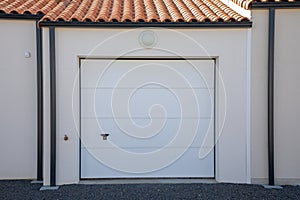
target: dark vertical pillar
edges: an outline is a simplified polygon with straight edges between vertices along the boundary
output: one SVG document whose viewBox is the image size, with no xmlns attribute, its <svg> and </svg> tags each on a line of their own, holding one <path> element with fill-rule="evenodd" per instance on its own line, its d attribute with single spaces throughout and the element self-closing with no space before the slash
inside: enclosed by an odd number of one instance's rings
<svg viewBox="0 0 300 200">
<path fill-rule="evenodd" d="M 50 136 L 51 134 L 50 143 L 51 148 L 50 153 L 50 186 L 56 186 L 56 72 L 55 45 L 55 28 L 53 27 L 49 27 L 49 36 L 50 56 L 50 130 Z"/>
<path fill-rule="evenodd" d="M 38 19 L 36 22 L 36 41 L 37 61 L 37 180 L 41 181 L 42 179 L 43 181 L 43 81 L 42 50 L 42 29 L 38 27 Z"/>
<path fill-rule="evenodd" d="M 275 9 L 270 7 L 269 12 L 269 28 L 268 55 L 268 155 L 269 185 L 274 185 L 274 48 L 275 26 Z"/>
</svg>

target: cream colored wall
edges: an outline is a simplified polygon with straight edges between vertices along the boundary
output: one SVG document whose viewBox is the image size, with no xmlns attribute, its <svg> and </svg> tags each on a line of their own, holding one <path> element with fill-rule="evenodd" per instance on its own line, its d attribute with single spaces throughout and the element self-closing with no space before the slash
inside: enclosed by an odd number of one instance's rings
<svg viewBox="0 0 300 200">
<path fill-rule="evenodd" d="M 268 62 L 268 10 L 252 10 L 252 18 L 253 24 L 252 31 L 252 35 L 251 42 L 252 40 L 251 73 L 251 178 L 256 180 L 252 180 L 253 183 L 267 183 L 268 171 L 268 164 L 267 143 L 268 145 L 267 136 L 267 125 L 268 121 L 267 110 L 267 92 L 268 68 L 267 70 Z"/>
<path fill-rule="evenodd" d="M 0 158 L 1 162 L 0 167 L 0 179 L 34 179 L 36 176 L 36 156 L 37 152 L 36 139 L 36 62 L 35 21 L 13 20 L 0 20 L 0 95 Z M 23 54 L 27 51 L 31 52 L 31 58 L 25 58 Z"/>
<path fill-rule="evenodd" d="M 216 110 L 216 129 L 219 136 L 216 151 L 216 180 L 220 182 L 229 182 L 244 183 L 249 182 L 250 175 L 246 173 L 249 168 L 247 154 L 247 134 L 250 127 L 246 127 L 249 119 L 249 113 L 247 113 L 247 106 L 250 102 L 247 98 L 247 87 L 249 68 L 246 56 L 251 54 L 247 50 L 247 38 L 249 33 L 248 29 L 151 29 L 157 36 L 156 46 L 152 49 L 146 49 L 140 46 L 138 39 L 140 34 L 144 29 L 98 29 L 56 28 L 56 54 L 57 76 L 57 184 L 77 183 L 79 179 L 79 133 L 78 129 L 79 119 L 79 85 L 78 81 L 79 63 L 78 56 L 92 56 L 96 57 L 111 56 L 139 56 L 143 57 L 156 56 L 175 56 L 216 57 L 218 73 L 216 86 L 217 98 Z M 45 92 L 45 126 L 49 128 L 49 95 Z M 50 133 L 48 128 L 45 128 L 45 142 L 44 156 L 50 156 L 49 149 Z M 49 159 L 45 157 L 44 180 L 44 185 L 49 185 Z M 49 72 L 48 52 L 44 52 L 44 65 L 45 73 Z M 44 29 L 44 49 L 49 49 L 47 29 Z M 45 89 L 49 91 L 49 74 L 46 74 L 45 83 Z M 69 137 L 69 142 L 62 139 L 66 133 Z M 222 120 L 225 115 L 225 122 Z"/>
<path fill-rule="evenodd" d="M 299 143 L 300 139 L 300 130 L 299 126 L 300 118 L 300 67 L 299 59 L 300 35 L 300 9 L 288 9 L 282 10 L 276 9 L 276 21 L 275 28 L 276 32 L 275 37 L 275 134 L 275 177 L 279 179 L 280 182 L 285 183 L 289 181 L 285 179 L 293 179 L 290 181 L 299 184 L 300 182 L 300 155 L 299 157 L 300 147 Z"/>
<path fill-rule="evenodd" d="M 298 58 L 300 41 L 299 37 L 300 33 L 300 9 L 276 9 L 275 24 L 275 118 L 274 122 L 275 126 L 275 184 L 300 184 L 300 158 L 298 154 L 300 147 L 297 142 L 300 141 L 299 127 L 300 111 L 300 91 L 299 87 L 300 83 L 300 71 Z M 268 10 L 253 10 L 252 13 L 253 26 L 252 31 L 252 66 L 251 75 L 252 77 L 251 92 L 251 171 L 252 183 L 268 183 L 268 145 L 267 136 L 268 132 L 267 125 L 267 94 L 268 40 Z"/>
<path fill-rule="evenodd" d="M 50 78 L 49 74 L 50 70 L 49 59 L 49 29 L 47 28 L 43 28 L 43 79 L 44 93 L 43 99 L 44 103 L 43 108 L 43 118 L 44 122 L 43 126 L 44 130 L 43 147 L 44 148 L 43 155 L 43 184 L 46 185 L 50 185 L 50 167 L 49 169 L 50 163 Z"/>
</svg>

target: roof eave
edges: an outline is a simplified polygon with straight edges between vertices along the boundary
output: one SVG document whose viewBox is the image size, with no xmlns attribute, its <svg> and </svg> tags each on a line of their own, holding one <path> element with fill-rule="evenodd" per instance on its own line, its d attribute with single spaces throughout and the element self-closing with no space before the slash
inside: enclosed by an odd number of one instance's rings
<svg viewBox="0 0 300 200">
<path fill-rule="evenodd" d="M 251 6 L 251 9 L 258 9 L 275 8 L 288 8 L 293 9 L 300 8 L 300 2 L 298 1 L 296 2 L 279 2 L 281 3 L 275 2 L 253 2 Z"/>
<path fill-rule="evenodd" d="M 38 20 L 42 18 L 44 16 L 42 15 L 26 14 L 12 14 L 0 13 L 0 19 L 18 19 L 33 20 Z"/>
<path fill-rule="evenodd" d="M 42 21 L 38 23 L 42 27 L 49 27 L 53 26 L 58 27 L 75 27 L 98 28 L 130 28 L 153 27 L 176 28 L 251 28 L 252 26 L 252 22 L 250 21 L 234 22 L 79 22 L 75 21 L 71 22 L 53 21 Z"/>
</svg>

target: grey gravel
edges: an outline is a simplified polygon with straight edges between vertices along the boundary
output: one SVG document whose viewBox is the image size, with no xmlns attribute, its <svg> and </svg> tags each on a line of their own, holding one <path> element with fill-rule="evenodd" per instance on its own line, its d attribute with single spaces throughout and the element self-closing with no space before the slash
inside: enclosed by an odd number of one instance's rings
<svg viewBox="0 0 300 200">
<path fill-rule="evenodd" d="M 283 186 L 283 189 L 266 189 L 260 185 L 234 184 L 225 184 L 221 183 L 211 184 L 193 184 L 135 184 L 93 185 L 80 184 L 60 186 L 58 190 L 50 191 L 40 191 L 42 184 L 31 184 L 29 180 L 19 180 L 7 181 L 0 181 L 0 199 L 23 200 L 47 199 L 62 200 L 95 199 L 146 199 L 151 199 L 155 200 L 164 199 L 268 199 L 272 200 L 277 199 L 300 199 L 300 186 Z"/>
</svg>

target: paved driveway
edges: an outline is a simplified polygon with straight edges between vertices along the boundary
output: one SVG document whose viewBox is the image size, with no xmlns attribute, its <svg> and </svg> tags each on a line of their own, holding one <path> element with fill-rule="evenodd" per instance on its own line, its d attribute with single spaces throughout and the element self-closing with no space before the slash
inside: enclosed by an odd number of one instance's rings
<svg viewBox="0 0 300 200">
<path fill-rule="evenodd" d="M 198 183 L 186 184 L 128 184 L 92 185 L 82 184 L 61 186 L 58 190 L 50 191 L 40 191 L 41 184 L 31 184 L 30 181 L 0 181 L 0 199 L 3 200 L 10 199 L 14 200 L 45 199 L 65 199 L 69 200 L 88 199 L 140 199 L 155 199 L 153 200 L 163 199 L 241 199 L 300 199 L 300 186 L 284 186 L 283 189 L 266 189 L 262 186 L 258 185 L 230 184 L 221 184 L 217 183 L 213 184 Z"/>
</svg>

